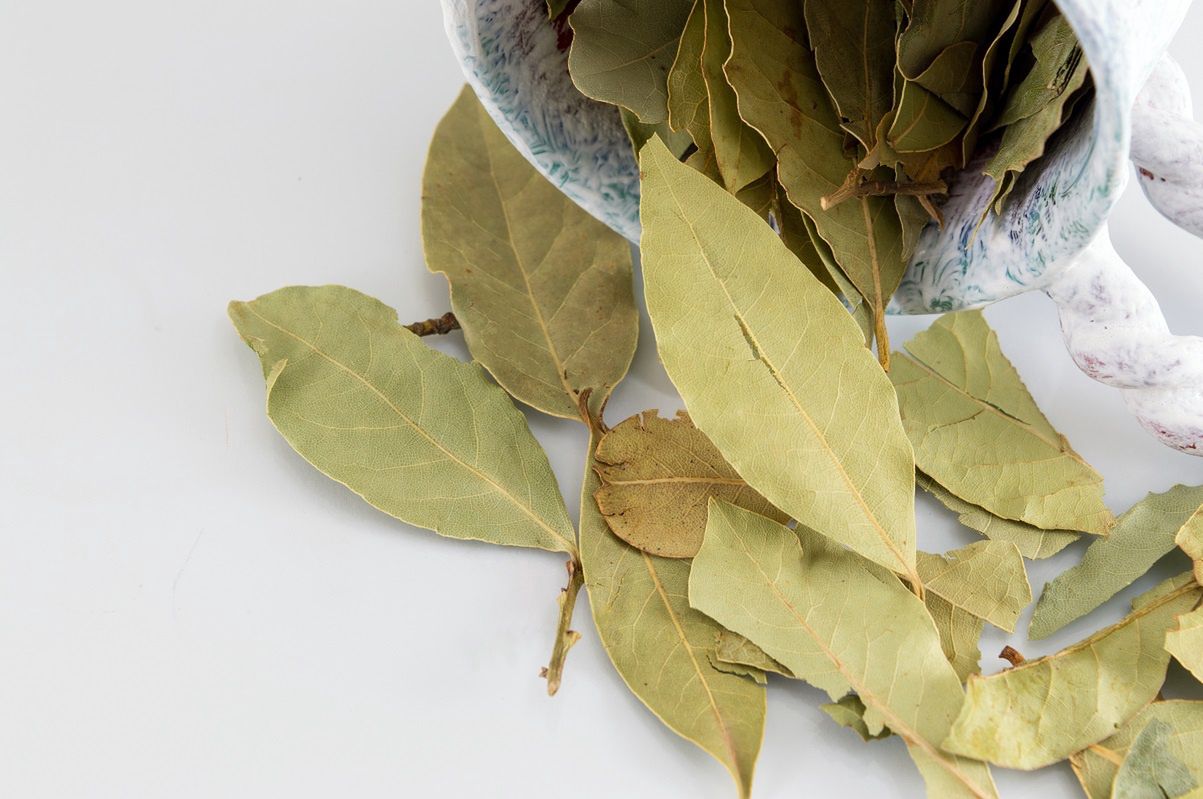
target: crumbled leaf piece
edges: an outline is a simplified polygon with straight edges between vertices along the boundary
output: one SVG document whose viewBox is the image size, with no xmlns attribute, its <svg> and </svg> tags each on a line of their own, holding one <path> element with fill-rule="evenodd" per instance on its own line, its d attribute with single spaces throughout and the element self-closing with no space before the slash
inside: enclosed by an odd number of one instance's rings
<svg viewBox="0 0 1203 799">
<path fill-rule="evenodd" d="M 1196 581 L 1203 585 L 1203 512 L 1198 512 L 1182 525 L 1175 537 L 1175 543 L 1194 563 L 1194 572 Z M 1203 511 L 1202 506 L 1199 511 Z"/>
<path fill-rule="evenodd" d="M 915 578 L 914 465 L 888 380 L 863 346 L 856 325 L 838 300 L 795 259 L 780 239 L 750 211 L 705 178 L 677 161 L 655 140 L 642 150 L 642 246 L 646 302 L 656 332 L 660 357 L 694 420 L 748 484 L 784 513 L 840 541 L 871 560 Z M 790 442 L 790 447 L 766 447 L 765 442 Z"/>
<path fill-rule="evenodd" d="M 1203 488 L 1178 485 L 1163 493 L 1151 493 L 1121 516 L 1108 536 L 1094 541 L 1078 564 L 1059 575 L 1046 585 L 1033 614 L 1028 635 L 1034 639 L 1044 638 L 1095 609 L 1143 575 L 1164 556 L 1174 550 L 1176 534 L 1203 516 Z"/>
<path fill-rule="evenodd" d="M 876 145 L 877 128 L 881 118 L 891 107 L 893 100 L 893 82 L 895 23 L 895 0 L 864 0 L 857 2 L 842 0 L 804 0 L 805 20 L 815 55 L 818 71 L 843 121 L 843 127 L 854 135 L 867 150 Z"/>
<path fill-rule="evenodd" d="M 674 132 L 669 126 L 667 122 L 662 122 L 651 125 L 640 122 L 633 112 L 626 109 L 621 109 L 621 118 L 636 157 L 639 151 L 646 142 L 654 136 L 659 136 L 674 155 L 680 160 L 693 144 L 692 139 L 687 132 Z"/>
<path fill-rule="evenodd" d="M 595 99 L 629 109 L 644 123 L 655 124 L 667 120 L 667 95 L 666 80 L 688 15 L 692 6 L 692 0 L 660 0 L 654 3 L 633 3 L 622 0 L 582 0 L 570 17 L 573 36 L 568 63 L 573 82 L 582 93 Z"/>
<path fill-rule="evenodd" d="M 1171 731 L 1164 741 L 1164 749 L 1181 763 L 1185 764 L 1196 782 L 1203 783 L 1203 702 L 1173 700 L 1154 702 L 1144 709 L 1112 736 L 1073 755 L 1070 762 L 1077 777 L 1089 799 L 1109 799 L 1117 772 L 1139 733 L 1155 720 L 1167 724 Z"/>
<path fill-rule="evenodd" d="M 683 30 L 675 57 L 667 77 L 667 110 L 669 126 L 674 130 L 688 132 L 701 152 L 712 151 L 709 102 L 705 76 L 702 70 L 702 58 L 705 42 L 705 8 L 703 0 L 695 0 Z"/>
<path fill-rule="evenodd" d="M 719 172 L 728 191 L 736 193 L 771 170 L 774 163 L 773 154 L 761 134 L 744 122 L 739 113 L 736 96 L 724 71 L 724 65 L 730 56 L 732 44 L 723 0 L 700 0 L 704 7 L 705 20 L 702 71 L 707 90 L 710 116 L 710 134 Z"/>
<path fill-rule="evenodd" d="M 398 322 L 395 311 L 374 299 L 342 286 L 284 288 L 249 302 L 231 302 L 228 312 L 240 335 L 259 355 L 267 384 L 267 414 L 277 429 L 307 461 L 381 510 L 405 522 L 451 537 L 576 554 L 575 533 L 546 456 L 505 392 L 487 379 L 482 370 L 431 349 Z"/>
<path fill-rule="evenodd" d="M 766 699 L 764 687 L 749 677 L 717 668 L 716 638 L 723 628 L 688 604 L 687 585 L 690 568 L 688 561 L 654 557 L 627 545 L 611 533 L 591 498 L 599 486 L 592 457 L 587 463 L 581 503 L 581 559 L 595 625 L 608 656 L 631 691 L 672 730 L 709 753 L 728 769 L 745 799 L 750 793 L 754 769 L 763 734 Z M 596 434 L 590 442 L 590 453 L 599 444 Z"/>
<path fill-rule="evenodd" d="M 451 286 L 451 304 L 473 356 L 517 399 L 547 413 L 566 418 L 579 419 L 579 395 L 585 388 L 594 389 L 593 400 L 601 401 L 626 372 L 634 352 L 638 330 L 638 316 L 633 297 L 629 243 L 580 208 L 535 171 L 495 125 L 470 89 L 465 88 L 436 131 L 423 179 L 422 231 L 428 269 L 445 274 Z"/>
<path fill-rule="evenodd" d="M 936 627 L 940 638 L 942 650 L 962 682 L 966 681 L 970 675 L 980 673 L 980 665 L 981 653 L 979 644 L 985 625 L 984 620 L 956 606 L 930 590 L 924 597 L 924 601 Z"/>
<path fill-rule="evenodd" d="M 1169 750 L 1169 741 L 1174 732 L 1166 722 L 1152 719 L 1135 739 L 1116 775 L 1112 791 L 1112 799 L 1178 799 L 1199 786 L 1184 763 Z"/>
<path fill-rule="evenodd" d="M 789 678 L 794 676 L 787 668 L 769 656 L 762 650 L 742 635 L 723 629 L 719 633 L 716 643 L 716 657 L 721 662 L 734 665 L 741 665 L 757 669 L 762 672 L 771 672 Z"/>
<path fill-rule="evenodd" d="M 902 232 L 892 197 L 859 197 L 825 209 L 823 199 L 842 187 L 857 159 L 849 157 L 844 148 L 845 135 L 819 75 L 813 53 L 806 44 L 802 5 L 798 0 L 727 0 L 733 49 L 725 71 L 735 91 L 742 117 L 762 134 L 777 155 L 779 179 L 791 202 L 811 217 L 824 241 L 829 245 L 841 269 L 865 299 L 874 320 L 874 330 L 882 360 L 888 363 L 889 349 L 884 320 L 885 307 L 902 278 L 906 264 L 902 257 Z"/>
<path fill-rule="evenodd" d="M 712 501 L 704 543 L 693 563 L 689 581 L 689 603 L 729 629 L 745 636 L 797 676 L 825 691 L 834 702 L 854 690 L 866 707 L 864 722 L 870 736 L 887 728 L 903 738 L 934 795 L 991 797 L 997 795 L 987 766 L 945 753 L 939 747 L 965 697 L 960 682 L 941 650 L 939 639 L 922 603 L 894 577 L 801 525 L 796 532 L 763 517 L 719 501 Z"/>
<path fill-rule="evenodd" d="M 979 310 L 947 314 L 905 345 L 910 355 L 897 353 L 890 377 L 897 389 L 904 425 L 915 449 L 917 467 L 955 495 L 1002 517 L 1023 521 L 1043 529 L 1077 530 L 1103 535 L 1115 520 L 1103 501 L 1103 478 L 1076 453 L 1041 413 Z"/>
<path fill-rule="evenodd" d="M 688 558 L 696 554 L 705 530 L 708 497 L 715 496 L 783 522 L 788 519 L 751 488 L 723 458 L 720 452 L 683 412 L 672 419 L 663 419 L 653 410 L 629 418 L 603 435 L 595 456 L 601 483 L 594 499 L 613 533 L 636 548 L 661 557 Z"/>
<path fill-rule="evenodd" d="M 1176 577 L 1135 599 L 1132 612 L 1123 620 L 1056 654 L 1030 661 L 990 677 L 970 677 L 967 698 L 943 746 L 945 750 L 1010 768 L 1029 770 L 1055 763 L 1110 735 L 1157 695 L 1164 681 L 1169 656 L 1164 647 L 1165 634 L 1176 616 L 1198 603 L 1202 590 L 1191 580 Z"/>
<path fill-rule="evenodd" d="M 864 719 L 867 709 L 858 696 L 854 694 L 848 694 L 837 701 L 823 704 L 819 708 L 839 724 L 855 732 L 866 742 L 887 737 L 892 734 L 887 727 L 872 733 Z"/>
<path fill-rule="evenodd" d="M 954 606 L 1009 632 L 1013 632 L 1019 616 L 1032 597 L 1022 558 L 1016 547 L 1010 543 L 994 541 L 982 541 L 940 555 L 918 552 L 918 572 L 928 592 L 939 596 Z"/>
<path fill-rule="evenodd" d="M 1167 633 L 1165 647 L 1174 657 L 1201 682 L 1203 682 L 1203 606 L 1179 617 L 1177 627 Z"/>
<path fill-rule="evenodd" d="M 992 540 L 1013 543 L 1026 559 L 1043 559 L 1058 553 L 1079 537 L 1078 533 L 1070 531 L 1044 530 L 1025 523 L 999 517 L 982 508 L 959 498 L 921 472 L 917 476 L 917 484 L 949 509 L 957 513 L 959 523 L 982 534 Z"/>
</svg>

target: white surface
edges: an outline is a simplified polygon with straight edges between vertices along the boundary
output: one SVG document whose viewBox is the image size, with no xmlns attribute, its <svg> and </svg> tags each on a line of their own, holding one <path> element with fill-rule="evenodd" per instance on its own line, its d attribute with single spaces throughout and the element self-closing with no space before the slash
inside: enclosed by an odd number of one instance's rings
<svg viewBox="0 0 1203 799">
<path fill-rule="evenodd" d="M 717 763 L 665 730 L 623 687 L 600 648 L 583 606 L 576 617 L 585 638 L 570 656 L 561 695 L 549 701 L 537 673 L 549 650 L 561 558 L 443 540 L 382 516 L 302 463 L 266 422 L 258 363 L 226 321 L 224 303 L 293 283 L 343 283 L 377 295 L 414 320 L 446 310 L 446 285 L 423 270 L 418 230 L 419 175 L 429 135 L 460 85 L 434 2 L 213 1 L 209 3 L 0 1 L 0 269 L 4 290 L 0 448 L 0 794 L 7 797 L 412 796 L 563 797 L 731 797 L 729 780 Z M 1164 448 L 1137 427 L 1117 393 L 1080 375 L 1062 348 L 1051 302 L 1029 295 L 987 313 L 1046 413 L 1107 479 L 1109 503 L 1119 512 L 1148 491 L 1203 481 L 1203 461 Z M 896 740 L 867 746 L 818 712 L 819 693 L 802 685 L 773 686 L 756 796 L 922 795 L 920 781 Z M 1112 223 L 1118 246 L 1159 297 L 1176 332 L 1203 334 L 1203 245 L 1156 214 L 1133 187 Z M 611 404 L 611 422 L 645 407 L 678 407 L 646 335 L 633 373 Z M 584 435 L 573 424 L 531 417 L 575 510 Z M 996 772 L 1004 796 L 1073 796 L 1077 789 L 1066 767 L 1026 775 Z M 971 539 L 927 501 L 920 503 L 921 544 L 933 549 Z M 1173 52 L 1203 89 L 1202 6 L 1193 12 Z M 1115 617 L 1129 594 L 1050 642 L 1016 645 L 1029 655 L 1050 651 Z M 1076 549 L 1032 569 L 1037 583 L 1076 560 Z M 992 632 L 983 645 L 989 670 L 1004 638 Z M 931 320 L 895 322 L 899 342 Z M 454 335 L 438 346 L 462 354 Z"/>
</svg>

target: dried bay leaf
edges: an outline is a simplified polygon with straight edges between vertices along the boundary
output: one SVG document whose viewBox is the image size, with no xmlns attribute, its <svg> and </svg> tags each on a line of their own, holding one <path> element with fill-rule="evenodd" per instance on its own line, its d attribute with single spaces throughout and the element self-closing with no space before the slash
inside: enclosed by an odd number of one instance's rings
<svg viewBox="0 0 1203 799">
<path fill-rule="evenodd" d="M 866 742 L 887 737 L 892 734 L 886 727 L 875 733 L 871 732 L 864 719 L 867 709 L 859 697 L 854 694 L 849 694 L 837 701 L 824 704 L 819 707 L 837 723 L 854 731 Z"/>
<path fill-rule="evenodd" d="M 907 25 L 897 38 L 898 68 L 906 79 L 914 80 L 931 66 L 945 48 L 956 43 L 970 41 L 984 44 L 999 20 L 1005 17 L 1011 0 L 914 0 Z"/>
<path fill-rule="evenodd" d="M 705 529 L 708 497 L 714 496 L 783 522 L 788 519 L 751 488 L 723 458 L 720 452 L 683 412 L 671 419 L 663 419 L 652 409 L 624 421 L 603 435 L 594 457 L 601 482 L 594 499 L 612 532 L 636 548 L 661 557 L 688 558 L 696 554 Z"/>
<path fill-rule="evenodd" d="M 943 652 L 961 681 L 966 681 L 970 675 L 979 673 L 981 654 L 979 643 L 984 629 L 985 621 L 953 604 L 934 592 L 928 591 L 923 600 L 938 632 Z"/>
<path fill-rule="evenodd" d="M 1035 65 L 1014 88 L 1008 93 L 1005 104 L 994 124 L 995 129 L 1009 126 L 1021 120 L 1035 115 L 1065 93 L 1072 84 L 1072 77 L 1078 63 L 1085 60 L 1071 26 L 1065 17 L 1058 15 L 1048 21 L 1030 40 L 1030 45 L 1035 58 Z"/>
<path fill-rule="evenodd" d="M 660 0 L 650 3 L 627 0 L 582 0 L 569 19 L 574 34 L 567 64 L 573 81 L 582 93 L 597 100 L 629 109 L 644 123 L 655 124 L 667 120 L 667 75 L 676 53 L 681 34 L 692 6 L 692 0 Z"/>
<path fill-rule="evenodd" d="M 895 0 L 865 0 L 858 2 L 843 0 L 805 0 L 804 7 L 806 25 L 814 51 L 817 69 L 843 121 L 843 127 L 854 135 L 867 150 L 875 147 L 879 120 L 892 107 L 895 27 Z"/>
<path fill-rule="evenodd" d="M 1112 794 L 1112 787 L 1118 770 L 1139 734 L 1155 721 L 1166 724 L 1171 730 L 1164 740 L 1164 749 L 1175 758 L 1186 765 L 1195 781 L 1203 781 L 1203 702 L 1172 700 L 1154 702 L 1144 709 L 1112 736 L 1073 755 L 1070 762 L 1077 777 L 1089 799 L 1108 799 Z"/>
<path fill-rule="evenodd" d="M 669 125 L 674 130 L 688 132 L 700 151 L 712 150 L 709 103 L 706 80 L 702 70 L 702 59 L 705 42 L 705 8 L 703 0 L 695 0 L 686 21 L 673 62 L 667 77 L 667 112 Z"/>
<path fill-rule="evenodd" d="M 926 152 L 937 149 L 951 142 L 964 128 L 967 120 L 957 110 L 947 104 L 935 94 L 914 81 L 906 81 L 891 126 L 887 134 L 891 147 L 899 153 Z"/>
<path fill-rule="evenodd" d="M 451 537 L 576 554 L 575 534 L 546 455 L 530 433 L 525 419 L 502 389 L 490 382 L 480 367 L 458 361 L 432 349 L 398 323 L 395 311 L 374 299 L 342 286 L 284 288 L 250 302 L 231 302 L 229 314 L 241 337 L 259 354 L 267 384 L 267 411 L 272 422 L 299 454 L 325 474 L 343 484 L 377 508 L 405 522 Z"/>
<path fill-rule="evenodd" d="M 1178 485 L 1163 493 L 1151 493 L 1121 516 L 1107 537 L 1093 542 L 1079 563 L 1047 584 L 1034 611 L 1028 635 L 1034 639 L 1044 638 L 1095 609 L 1143 575 L 1163 557 L 1175 549 L 1176 536 L 1185 528 L 1199 524 L 1203 516 L 1203 488 Z"/>
<path fill-rule="evenodd" d="M 996 33 L 986 47 L 979 72 L 981 92 L 974 107 L 969 113 L 969 118 L 962 141 L 962 164 L 967 164 L 976 151 L 982 124 L 997 101 L 995 95 L 1006 88 L 1006 69 L 1010 66 L 1008 61 L 996 74 L 995 64 L 1005 48 L 1008 34 L 1012 34 L 1012 40 L 1021 35 L 1019 26 L 1022 10 L 1026 20 L 1027 10 L 1033 8 L 1038 3 L 1015 0 L 1011 10 L 1001 23 Z"/>
<path fill-rule="evenodd" d="M 968 118 L 975 110 L 982 88 L 982 76 L 977 68 L 979 45 L 971 40 L 948 45 L 914 81 L 933 94 L 963 117 Z"/>
<path fill-rule="evenodd" d="M 1175 543 L 1194 563 L 1194 573 L 1196 581 L 1203 585 L 1203 514 L 1196 514 L 1181 526 L 1175 537 Z"/>
<path fill-rule="evenodd" d="M 999 517 L 982 508 L 959 498 L 921 472 L 917 476 L 917 484 L 948 508 L 958 514 L 958 521 L 963 525 L 978 532 L 992 540 L 1009 542 L 1015 545 L 1024 558 L 1041 559 L 1051 557 L 1079 538 L 1079 533 L 1068 531 L 1044 530 L 1025 523 Z"/>
<path fill-rule="evenodd" d="M 723 0 L 700 0 L 704 7 L 705 33 L 702 57 L 702 72 L 707 89 L 710 118 L 710 136 L 723 183 L 730 192 L 736 193 L 771 170 L 774 164 L 773 154 L 763 137 L 740 117 L 735 93 L 724 71 L 724 65 L 731 54 L 732 44 Z"/>
<path fill-rule="evenodd" d="M 888 381 L 863 345 L 859 330 L 839 301 L 803 267 L 775 234 L 750 211 L 705 178 L 677 161 L 655 140 L 642 150 L 642 249 L 646 299 L 663 364 L 694 420 L 748 484 L 784 513 L 840 541 L 871 560 L 915 580 L 914 465 Z M 766 447 L 763 442 L 790 442 L 790 447 Z"/>
<path fill-rule="evenodd" d="M 1055 763 L 1110 735 L 1156 696 L 1163 683 L 1169 655 L 1164 648 L 1165 633 L 1177 615 L 1196 605 L 1203 590 L 1191 581 L 1178 576 L 1134 599 L 1132 612 L 1123 620 L 1051 656 L 1033 660 L 989 677 L 974 676 L 969 679 L 967 698 L 943 746 L 945 750 L 1010 768 L 1029 770 Z"/>
<path fill-rule="evenodd" d="M 844 134 L 816 67 L 814 55 L 807 45 L 801 4 L 794 0 L 727 0 L 733 49 L 725 71 L 737 95 L 740 115 L 762 134 L 778 157 L 778 177 L 791 202 L 812 218 L 823 240 L 829 245 L 842 270 L 865 299 L 873 317 L 880 358 L 887 363 L 889 350 L 884 321 L 885 307 L 902 278 L 906 264 L 902 257 L 902 228 L 891 197 L 859 197 L 825 209 L 823 199 L 840 189 L 855 163 L 844 151 Z"/>
<path fill-rule="evenodd" d="M 719 662 L 731 665 L 740 665 L 752 668 L 762 672 L 772 672 L 788 678 L 793 678 L 792 673 L 781 664 L 770 657 L 762 650 L 746 638 L 723 628 L 720 632 L 716 641 L 716 658 Z"/>
<path fill-rule="evenodd" d="M 451 286 L 451 303 L 472 355 L 517 399 L 547 413 L 566 418 L 579 419 L 579 395 L 585 389 L 593 389 L 595 400 L 601 401 L 626 372 L 634 352 L 638 330 L 638 316 L 633 297 L 631 257 L 628 242 L 576 205 L 536 171 L 495 126 L 470 89 L 465 88 L 436 131 L 423 180 L 422 231 L 428 269 L 445 274 Z"/>
<path fill-rule="evenodd" d="M 1203 606 L 1178 617 L 1178 626 L 1167 633 L 1165 645 L 1167 650 L 1188 670 L 1201 682 L 1203 682 Z"/>
<path fill-rule="evenodd" d="M 1172 799 L 1183 796 L 1198 786 L 1186 765 L 1169 750 L 1169 741 L 1174 731 L 1166 722 L 1154 719 L 1149 722 L 1132 743 L 1127 755 L 1117 773 L 1112 791 L 1112 799 Z"/>
<path fill-rule="evenodd" d="M 984 620 L 1005 631 L 1013 632 L 1019 616 L 1032 597 L 1023 562 L 1018 550 L 1013 544 L 996 541 L 981 541 L 940 555 L 918 552 L 918 571 L 928 593 L 935 594 L 962 611 Z"/>
<path fill-rule="evenodd" d="M 683 157 L 693 144 L 691 136 L 686 132 L 674 132 L 669 126 L 667 122 L 662 122 L 651 125 L 640 122 L 633 112 L 624 108 L 620 109 L 622 122 L 636 156 L 644 144 L 654 136 L 659 136 L 674 155 L 679 158 Z"/>
<path fill-rule="evenodd" d="M 854 690 L 866 707 L 864 722 L 870 736 L 886 727 L 903 738 L 928 783 L 930 795 L 991 797 L 997 794 L 986 766 L 945 753 L 938 748 L 964 698 L 961 683 L 944 656 L 935 630 L 922 603 L 896 579 L 800 525 L 796 532 L 763 517 L 719 501 L 712 501 L 704 543 L 693 563 L 689 581 L 689 603 L 725 627 L 747 637 L 800 678 L 827 692 L 834 702 Z"/>
<path fill-rule="evenodd" d="M 738 786 L 740 797 L 748 797 L 763 733 L 766 700 L 764 687 L 748 677 L 716 668 L 716 640 L 723 628 L 690 606 L 686 595 L 690 564 L 685 560 L 658 558 L 635 549 L 613 535 L 591 499 L 600 485 L 590 456 L 582 489 L 580 546 L 585 582 L 597 632 L 614 666 L 631 691 L 674 732 L 708 752 L 727 768 Z M 595 432 L 589 444 L 592 453 L 599 442 Z"/>
<path fill-rule="evenodd" d="M 1040 412 L 979 310 L 946 314 L 906 345 L 910 356 L 896 353 L 890 377 L 897 390 L 905 428 L 915 449 L 917 467 L 960 498 L 1005 518 L 1015 519 L 1044 529 L 1067 530 L 1104 534 L 1115 519 L 1102 500 L 1102 477 L 1083 461 Z"/>
</svg>

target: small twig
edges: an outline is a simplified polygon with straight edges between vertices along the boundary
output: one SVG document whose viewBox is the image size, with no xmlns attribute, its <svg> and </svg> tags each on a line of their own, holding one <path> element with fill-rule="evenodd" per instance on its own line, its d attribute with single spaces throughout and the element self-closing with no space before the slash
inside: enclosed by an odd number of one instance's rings
<svg viewBox="0 0 1203 799">
<path fill-rule="evenodd" d="M 1000 658 L 1008 661 L 1013 667 L 1021 665 L 1027 661 L 1022 654 L 1008 644 L 999 654 Z"/>
<path fill-rule="evenodd" d="M 570 628 L 577 597 L 583 584 L 582 570 L 575 559 L 569 559 L 566 564 L 569 577 L 568 584 L 560 593 L 557 599 L 560 613 L 553 650 L 547 667 L 541 669 L 541 676 L 547 680 L 548 696 L 554 696 L 560 687 L 564 663 L 568 652 L 581 638 L 580 633 Z"/>
<path fill-rule="evenodd" d="M 442 335 L 461 328 L 458 320 L 452 312 L 448 312 L 439 317 L 406 325 L 406 328 L 418 336 Z"/>
</svg>

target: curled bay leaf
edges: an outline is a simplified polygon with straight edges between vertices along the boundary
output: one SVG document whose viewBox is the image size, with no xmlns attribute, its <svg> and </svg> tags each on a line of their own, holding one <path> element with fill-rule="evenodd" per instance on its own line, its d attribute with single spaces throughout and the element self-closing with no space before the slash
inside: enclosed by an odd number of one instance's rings
<svg viewBox="0 0 1203 799">
<path fill-rule="evenodd" d="M 989 677 L 973 676 L 968 681 L 967 698 L 943 746 L 945 750 L 1010 768 L 1028 770 L 1050 765 L 1109 736 L 1156 696 L 1164 681 L 1169 656 L 1164 647 L 1165 635 L 1177 616 L 1197 604 L 1203 591 L 1186 575 L 1165 582 L 1134 600 L 1132 612 L 1119 622 L 1051 656 L 1033 660 Z"/>
<path fill-rule="evenodd" d="M 1167 633 L 1165 646 L 1168 651 L 1189 671 L 1201 682 L 1203 682 L 1203 606 L 1178 617 L 1177 626 Z"/>
<path fill-rule="evenodd" d="M 839 724 L 855 732 L 866 742 L 887 737 L 892 734 L 886 727 L 876 732 L 871 732 L 864 719 L 867 709 L 863 702 L 854 694 L 849 694 L 837 701 L 823 704 L 820 709 Z"/>
<path fill-rule="evenodd" d="M 1194 563 L 1194 572 L 1196 581 L 1203 585 L 1203 513 L 1197 513 L 1180 528 L 1175 537 L 1175 543 Z"/>
<path fill-rule="evenodd" d="M 1183 796 L 1199 785 L 1187 767 L 1168 747 L 1173 734 L 1172 728 L 1165 722 L 1154 718 L 1146 725 L 1133 742 L 1117 773 L 1112 790 L 1112 799 L 1175 799 Z"/>
<path fill-rule="evenodd" d="M 951 755 L 938 748 L 964 700 L 961 684 L 942 652 L 936 631 L 922 604 L 895 577 L 800 525 L 796 532 L 766 518 L 720 501 L 712 501 L 705 538 L 689 576 L 689 602 L 721 625 L 748 638 L 794 674 L 828 693 L 833 702 L 854 690 L 867 709 L 863 717 L 868 735 L 878 735 L 885 727 L 903 738 L 934 795 L 991 797 L 997 794 L 985 765 Z"/>
<path fill-rule="evenodd" d="M 712 150 L 709 103 L 706 79 L 702 70 L 702 59 L 705 43 L 705 8 L 703 0 L 695 0 L 688 16 L 679 41 L 678 48 L 667 77 L 667 113 L 669 125 L 673 130 L 688 132 L 700 151 L 706 152 Z"/>
<path fill-rule="evenodd" d="M 1070 761 L 1075 774 L 1089 799 L 1110 799 L 1118 770 L 1131 750 L 1138 735 L 1154 722 L 1165 724 L 1170 730 L 1162 740 L 1162 749 L 1186 766 L 1195 782 L 1203 781 L 1203 702 L 1172 700 L 1153 702 L 1120 728 L 1114 735 L 1073 755 Z"/>
<path fill-rule="evenodd" d="M 915 572 L 914 465 L 888 380 L 863 345 L 860 332 L 843 306 L 796 258 L 758 217 L 703 176 L 676 161 L 661 143 L 653 141 L 641 152 L 644 290 L 662 361 L 696 423 L 750 486 L 783 512 L 845 544 L 871 560 L 919 581 Z M 791 442 L 789 447 L 766 447 L 764 442 Z"/>
<path fill-rule="evenodd" d="M 591 498 L 600 486 L 594 462 L 590 456 L 582 489 L 581 512 L 581 559 L 595 625 L 609 657 L 631 691 L 674 732 L 705 750 L 729 770 L 743 798 L 750 794 L 755 762 L 762 741 L 766 701 L 764 687 L 749 677 L 716 667 L 716 641 L 723 628 L 688 604 L 687 589 L 690 565 L 686 560 L 658 558 L 629 546 L 611 533 Z M 595 434 L 589 445 L 592 453 L 599 442 Z"/>
<path fill-rule="evenodd" d="M 375 507 L 403 521 L 448 536 L 576 554 L 575 533 L 546 456 L 506 393 L 487 379 L 479 366 L 463 363 L 430 348 L 398 323 L 395 311 L 370 297 L 341 286 L 284 288 L 249 302 L 232 302 L 228 312 L 241 337 L 259 354 L 267 384 L 267 412 L 272 422 L 298 453 L 322 472 L 351 489 Z"/>
<path fill-rule="evenodd" d="M 708 497 L 715 496 L 783 522 L 788 519 L 751 488 L 723 458 L 720 452 L 683 412 L 672 419 L 663 419 L 653 410 L 629 418 L 603 435 L 595 455 L 601 485 L 594 497 L 612 532 L 636 548 L 661 557 L 688 558 L 697 553 L 705 529 Z"/>
<path fill-rule="evenodd" d="M 666 80 L 688 15 L 692 6 L 692 0 L 660 0 L 654 3 L 633 3 L 622 0 L 582 0 L 570 17 L 573 36 L 568 63 L 573 82 L 582 93 L 595 99 L 629 109 L 644 123 L 655 124 L 666 120 L 667 95 Z"/>
<path fill-rule="evenodd" d="M 914 447 L 917 467 L 958 497 L 1002 517 L 1018 520 L 1045 529 L 1104 534 L 1115 520 L 1103 501 L 1103 478 L 1079 456 L 1041 413 L 979 310 L 944 315 L 906 345 L 909 355 L 896 353 L 890 377 L 897 391 L 905 428 Z"/>
<path fill-rule="evenodd" d="M 716 657 L 718 661 L 729 664 L 747 666 L 763 672 L 772 672 L 788 678 L 794 678 L 791 672 L 742 635 L 723 629 L 719 634 L 716 643 Z"/>
<path fill-rule="evenodd" d="M 1176 536 L 1186 527 L 1199 524 L 1203 514 L 1203 488 L 1178 485 L 1163 493 L 1151 493 L 1121 516 L 1107 537 L 1094 541 L 1078 564 L 1059 575 L 1046 585 L 1033 614 L 1028 634 L 1034 639 L 1044 638 L 1095 609 L 1143 575 L 1159 560 L 1174 549 Z"/>
<path fill-rule="evenodd" d="M 959 498 L 921 472 L 917 476 L 917 484 L 949 509 L 957 513 L 959 523 L 982 534 L 992 540 L 1009 542 L 1015 545 L 1023 557 L 1030 559 L 1041 559 L 1050 557 L 1063 549 L 1079 537 L 1078 533 L 1070 531 L 1044 530 L 1025 523 L 999 517 L 980 507 Z"/>
<path fill-rule="evenodd" d="M 566 418 L 579 419 L 579 394 L 586 388 L 594 389 L 594 400 L 601 401 L 626 372 L 634 353 L 639 323 L 633 297 L 630 251 L 627 241 L 588 214 L 536 172 L 495 125 L 470 89 L 465 88 L 436 131 L 423 178 L 422 233 L 428 269 L 445 274 L 451 286 L 451 303 L 473 356 L 517 399 L 547 413 Z"/>
</svg>

